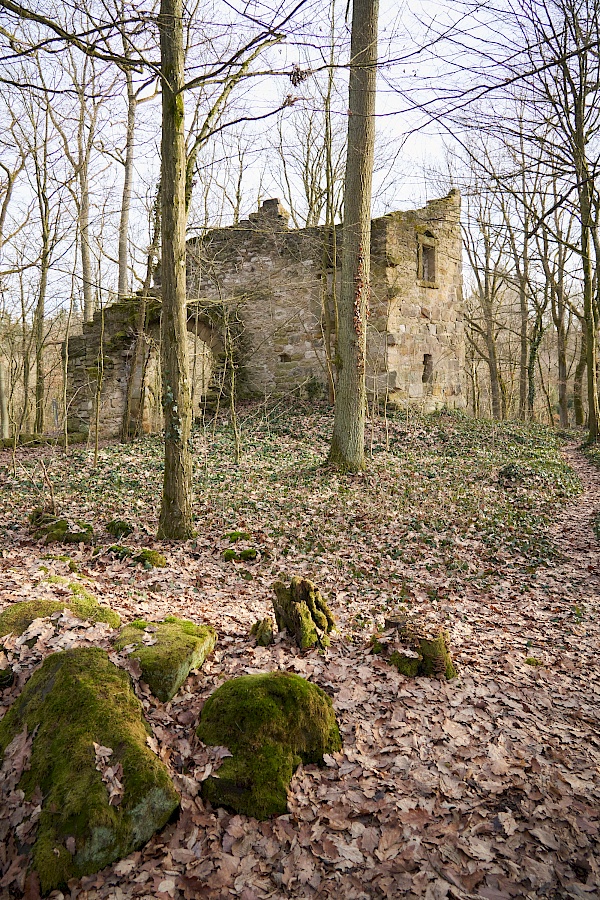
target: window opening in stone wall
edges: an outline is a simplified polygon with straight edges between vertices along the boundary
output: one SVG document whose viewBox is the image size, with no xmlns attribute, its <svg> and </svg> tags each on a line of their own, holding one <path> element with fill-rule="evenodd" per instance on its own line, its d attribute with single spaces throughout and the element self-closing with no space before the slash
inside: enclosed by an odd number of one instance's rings
<svg viewBox="0 0 600 900">
<path fill-rule="evenodd" d="M 423 359 L 423 369 L 422 382 L 425 384 L 431 384 L 433 380 L 433 360 L 431 354 L 425 353 Z"/>
<path fill-rule="evenodd" d="M 424 282 L 429 286 L 435 286 L 436 276 L 436 240 L 434 235 L 428 231 L 423 234 L 417 234 L 417 277 L 420 282 Z"/>
</svg>

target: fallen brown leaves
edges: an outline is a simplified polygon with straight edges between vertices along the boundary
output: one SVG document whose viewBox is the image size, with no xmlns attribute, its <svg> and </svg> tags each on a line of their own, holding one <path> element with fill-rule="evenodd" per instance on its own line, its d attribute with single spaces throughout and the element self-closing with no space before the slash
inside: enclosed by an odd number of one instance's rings
<svg viewBox="0 0 600 900">
<path fill-rule="evenodd" d="M 212 623 L 220 633 L 216 652 L 169 704 L 158 704 L 138 680 L 138 692 L 152 729 L 151 746 L 171 769 L 182 796 L 180 817 L 138 852 L 95 875 L 71 884 L 64 896 L 80 900 L 155 898 L 159 900 L 302 898 L 362 900 L 403 897 L 442 900 L 446 898 L 592 898 L 600 895 L 600 754 L 598 652 L 598 605 L 600 571 L 590 517 L 600 502 L 600 475 L 577 454 L 569 453 L 585 484 L 586 494 L 557 515 L 549 540 L 562 553 L 528 574 L 500 549 L 488 574 L 481 575 L 481 543 L 467 528 L 456 535 L 452 551 L 463 568 L 457 572 L 427 565 L 427 554 L 378 564 L 360 549 L 368 528 L 376 536 L 376 502 L 369 499 L 346 527 L 355 533 L 353 578 L 340 568 L 346 549 L 278 557 L 278 538 L 261 537 L 262 560 L 247 581 L 240 566 L 224 564 L 220 554 L 222 531 L 205 532 L 194 545 L 168 548 L 169 569 L 147 572 L 113 561 L 93 565 L 87 549 L 72 554 L 95 591 L 127 620 L 140 616 L 157 619 L 169 613 Z M 226 749 L 203 747 L 193 732 L 205 698 L 228 677 L 276 669 L 296 672 L 318 683 L 333 699 L 344 742 L 343 752 L 326 757 L 324 767 L 300 767 L 291 784 L 288 815 L 261 823 L 225 811 L 208 809 L 199 796 L 201 781 L 217 769 Z M 411 611 L 448 629 L 460 676 L 451 682 L 405 678 L 368 651 L 365 640 L 348 640 L 369 605 L 370 570 L 382 572 L 393 565 L 396 585 L 410 579 Z M 270 581 L 281 571 L 312 577 L 328 595 L 341 628 L 329 652 L 300 654 L 283 635 L 269 648 L 254 647 L 247 634 L 252 621 L 270 613 Z M 90 630 L 67 620 L 33 624 L 29 642 L 10 639 L 5 651 L 18 671 L 18 683 L 4 692 L 0 702 L 5 710 L 30 672 L 48 652 L 85 639 Z M 23 858 L 13 834 L 14 795 L 19 759 L 26 762 L 26 744 L 19 744 L 3 769 L 3 801 L 2 900 L 24 889 Z M 4 552 L 1 603 L 55 593 L 40 572 L 39 548 L 23 540 Z M 98 748 L 105 776 L 110 768 L 110 748 Z M 63 574 L 66 563 L 46 560 L 51 573 Z M 107 646 L 106 631 L 95 630 L 93 641 Z M 370 613 L 378 625 L 385 617 Z M 527 665 L 532 656 L 543 665 Z"/>
</svg>

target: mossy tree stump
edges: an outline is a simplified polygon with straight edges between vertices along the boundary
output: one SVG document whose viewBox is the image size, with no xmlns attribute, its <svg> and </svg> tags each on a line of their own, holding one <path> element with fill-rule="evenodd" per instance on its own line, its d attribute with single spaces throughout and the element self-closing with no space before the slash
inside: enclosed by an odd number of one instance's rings
<svg viewBox="0 0 600 900">
<path fill-rule="evenodd" d="M 330 698 L 317 686 L 294 674 L 276 672 L 240 677 L 227 682 L 211 695 L 203 707 L 196 735 L 206 744 L 227 746 L 232 754 L 232 758 L 226 758 L 216 774 L 202 783 L 202 796 L 216 806 L 223 806 L 259 819 L 287 812 L 287 790 L 293 774 L 300 762 L 322 764 L 324 753 L 332 753 L 341 749 L 341 740 Z"/>
<path fill-rule="evenodd" d="M 0 754 L 27 727 L 29 734 L 35 732 L 29 769 L 23 773 L 18 786 L 28 801 L 39 790 L 43 799 L 41 815 L 30 851 L 31 867 L 38 873 L 43 894 L 65 886 L 70 879 L 94 873 L 145 844 L 153 833 L 164 826 L 178 806 L 179 798 L 165 766 L 146 744 L 149 728 L 142 715 L 142 708 L 132 689 L 129 675 L 112 664 L 104 651 L 94 648 L 78 648 L 51 655 L 29 680 L 18 698 L 0 723 Z M 121 797 L 111 806 L 107 784 L 98 768 L 94 743 L 110 751 L 110 765 L 118 771 L 122 787 Z"/>
<path fill-rule="evenodd" d="M 385 620 L 389 629 L 384 636 L 374 636 L 371 641 L 372 652 L 381 654 L 404 675 L 411 677 L 421 675 L 449 680 L 455 677 L 457 673 L 451 657 L 448 632 L 441 628 L 436 631 L 427 630 L 418 624 L 405 618 Z"/>
<path fill-rule="evenodd" d="M 250 635 L 254 637 L 258 646 L 268 646 L 272 644 L 274 639 L 273 626 L 273 619 L 269 616 L 261 620 L 257 620 L 251 627 Z"/>
<path fill-rule="evenodd" d="M 310 580 L 293 576 L 289 589 L 282 581 L 275 582 L 273 586 L 275 597 L 273 604 L 277 626 L 280 631 L 285 629 L 296 641 L 302 651 L 317 646 L 325 647 L 330 645 L 329 633 L 335 628 L 335 620 L 319 590 Z"/>
<path fill-rule="evenodd" d="M 154 623 L 138 620 L 124 627 L 115 645 L 117 651 L 133 644 L 131 656 L 139 660 L 143 679 L 157 698 L 163 702 L 170 700 L 180 688 L 192 669 L 200 668 L 206 658 L 213 651 L 216 641 L 216 632 L 211 626 L 205 625 L 200 626 L 190 621 L 179 619 L 170 615 L 161 622 Z"/>
</svg>

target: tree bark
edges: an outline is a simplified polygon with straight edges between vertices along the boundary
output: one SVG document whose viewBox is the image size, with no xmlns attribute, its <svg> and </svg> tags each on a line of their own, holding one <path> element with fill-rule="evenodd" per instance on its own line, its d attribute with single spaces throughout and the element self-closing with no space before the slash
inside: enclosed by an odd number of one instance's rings
<svg viewBox="0 0 600 900">
<path fill-rule="evenodd" d="M 191 432 L 191 415 L 187 331 L 185 235 L 186 229 L 186 155 L 184 125 L 184 60 L 182 0 L 161 0 L 159 21 L 161 54 L 162 106 L 161 177 L 162 259 L 162 313 L 161 328 L 162 398 L 165 432 L 165 459 L 163 492 L 158 534 L 159 538 L 183 540 L 193 537 L 190 436 Z"/>
<path fill-rule="evenodd" d="M 8 409 L 8 396 L 5 372 L 4 362 L 0 360 L 0 436 L 4 439 L 8 439 L 10 436 L 10 425 Z"/>
<path fill-rule="evenodd" d="M 583 401 L 583 377 L 587 363 L 587 344 L 585 323 L 582 322 L 580 356 L 575 371 L 573 385 L 573 402 L 575 418 L 575 424 L 578 426 L 584 426 L 585 422 L 584 406 Z"/>
<path fill-rule="evenodd" d="M 374 157 L 377 45 L 378 0 L 354 0 L 353 5 L 349 91 L 348 141 L 344 193 L 344 211 L 341 294 L 339 304 L 339 329 L 337 346 L 338 374 L 335 402 L 334 425 L 329 457 L 330 463 L 344 471 L 361 471 L 365 466 L 364 453 L 366 402 L 365 368 L 366 364 L 366 336 L 370 283 L 371 194 Z"/>
<path fill-rule="evenodd" d="M 131 71 L 127 70 L 125 74 L 127 83 L 127 97 L 128 101 L 123 190 L 119 226 L 118 261 L 118 296 L 120 300 L 128 294 L 128 234 L 133 178 L 134 148 L 137 99 L 133 83 L 133 77 Z"/>
</svg>

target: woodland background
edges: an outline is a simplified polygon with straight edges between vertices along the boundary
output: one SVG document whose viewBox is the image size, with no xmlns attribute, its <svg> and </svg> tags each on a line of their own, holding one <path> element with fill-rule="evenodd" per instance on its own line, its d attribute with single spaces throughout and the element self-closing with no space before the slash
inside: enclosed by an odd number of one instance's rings
<svg viewBox="0 0 600 900">
<path fill-rule="evenodd" d="M 474 415 L 537 421 L 563 426 L 585 424 L 588 414 L 590 376 L 596 393 L 595 353 L 599 287 L 596 268 L 600 198 L 595 181 L 598 153 L 600 62 L 597 50 L 599 5 L 593 0 L 534 1 L 520 4 L 425 3 L 398 10 L 384 7 L 381 14 L 374 216 L 460 188 L 463 200 L 468 405 Z M 85 34 L 92 17 L 103 14 L 129 67 L 80 54 L 74 47 L 48 52 L 41 26 L 21 20 L 22 46 L 8 40 L 3 48 L 0 107 L 0 408 L 3 438 L 36 432 L 61 433 L 67 415 L 65 339 L 99 308 L 142 289 L 157 262 L 156 221 L 160 119 L 157 80 L 150 64 L 157 40 L 147 25 L 152 15 L 116 1 L 103 7 L 80 5 L 69 13 L 73 30 Z M 186 66 L 197 84 L 187 93 L 189 234 L 236 222 L 266 197 L 279 196 L 290 211 L 294 226 L 338 222 L 342 213 L 349 29 L 343 4 L 302 2 L 296 9 L 259 9 L 262 31 L 245 11 L 209 5 L 186 10 Z M 16 20 L 10 4 L 2 4 L 9 25 Z"/>
</svg>

